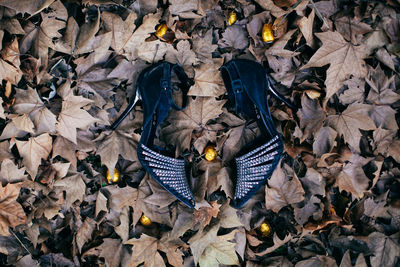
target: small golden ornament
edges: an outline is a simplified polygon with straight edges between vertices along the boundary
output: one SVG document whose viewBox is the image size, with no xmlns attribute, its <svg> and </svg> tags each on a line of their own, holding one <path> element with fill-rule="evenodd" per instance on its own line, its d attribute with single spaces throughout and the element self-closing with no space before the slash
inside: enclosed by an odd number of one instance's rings
<svg viewBox="0 0 400 267">
<path fill-rule="evenodd" d="M 268 43 L 272 43 L 274 40 L 275 39 L 273 34 L 272 25 L 269 23 L 266 24 L 265 23 L 262 29 L 262 38 L 264 42 Z"/>
<path fill-rule="evenodd" d="M 234 24 L 237 20 L 237 15 L 235 11 L 231 11 L 229 14 L 228 23 L 226 23 L 230 26 Z"/>
<path fill-rule="evenodd" d="M 120 172 L 116 167 L 114 170 L 114 175 L 112 178 L 108 169 L 107 171 L 106 176 L 107 181 L 109 184 L 118 182 L 119 181 L 121 176 Z"/>
<path fill-rule="evenodd" d="M 143 214 L 140 219 L 140 223 L 145 226 L 147 226 L 151 225 L 152 222 L 150 218 L 149 218 Z"/>
<path fill-rule="evenodd" d="M 318 91 L 313 89 L 309 89 L 305 90 L 305 91 L 307 95 L 310 99 L 316 99 L 320 97 L 321 96 L 321 92 Z"/>
<path fill-rule="evenodd" d="M 213 146 L 207 146 L 205 149 L 205 158 L 207 161 L 211 161 L 213 160 L 217 157 L 217 153 L 214 148 Z"/>
<path fill-rule="evenodd" d="M 259 227 L 259 231 L 260 231 L 263 237 L 268 237 L 271 233 L 271 229 L 270 225 L 266 222 L 263 222 Z"/>
<path fill-rule="evenodd" d="M 165 24 L 161 24 L 157 26 L 155 35 L 159 38 L 163 38 L 166 33 L 168 29 L 167 25 Z"/>
</svg>

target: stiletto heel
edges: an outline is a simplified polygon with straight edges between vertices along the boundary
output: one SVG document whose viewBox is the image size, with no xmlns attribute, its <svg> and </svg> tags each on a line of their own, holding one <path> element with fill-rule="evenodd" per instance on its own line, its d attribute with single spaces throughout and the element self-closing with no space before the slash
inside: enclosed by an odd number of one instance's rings
<svg viewBox="0 0 400 267">
<path fill-rule="evenodd" d="M 128 115 L 134 108 L 138 102 L 140 100 L 141 100 L 140 92 L 137 89 L 136 95 L 134 101 L 132 101 L 120 116 L 111 126 L 111 130 L 115 130 L 119 125 Z"/>
</svg>

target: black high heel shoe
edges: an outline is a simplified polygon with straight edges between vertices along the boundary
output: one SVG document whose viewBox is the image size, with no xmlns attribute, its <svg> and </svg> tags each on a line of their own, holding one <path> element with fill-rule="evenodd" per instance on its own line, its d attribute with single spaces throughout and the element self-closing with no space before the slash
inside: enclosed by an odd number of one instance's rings
<svg viewBox="0 0 400 267">
<path fill-rule="evenodd" d="M 269 110 L 268 101 L 268 92 L 270 92 L 276 97 L 281 100 L 292 109 L 296 110 L 295 106 L 281 95 L 272 87 L 270 79 L 262 66 L 258 63 L 253 61 L 242 59 L 236 59 L 230 61 L 223 65 L 220 69 L 223 80 L 228 93 L 229 101 L 234 105 L 236 114 L 243 115 L 251 119 L 255 119 L 261 132 L 261 137 L 249 144 L 239 153 L 235 159 L 236 163 L 236 172 L 237 176 L 235 192 L 233 202 L 234 207 L 239 208 L 243 206 L 268 180 L 277 166 L 281 158 L 283 151 L 283 142 L 281 136 L 277 131 L 275 127 Z"/>
<path fill-rule="evenodd" d="M 181 66 L 166 62 L 162 62 L 151 66 L 142 71 L 138 78 L 137 85 L 137 94 L 135 98 L 110 128 L 114 130 L 133 109 L 137 102 L 142 98 L 143 108 L 143 130 L 137 150 L 139 160 L 146 171 L 162 186 L 179 200 L 192 209 L 195 205 L 195 201 L 186 177 L 186 173 L 185 160 L 172 158 L 161 154 L 153 143 L 157 127 L 164 121 L 168 114 L 171 106 L 177 110 L 183 110 L 187 104 L 187 93 L 192 83 L 185 73 Z M 175 72 L 180 81 L 180 88 L 183 94 L 183 106 L 179 107 L 174 101 L 172 95 L 171 72 Z"/>
</svg>

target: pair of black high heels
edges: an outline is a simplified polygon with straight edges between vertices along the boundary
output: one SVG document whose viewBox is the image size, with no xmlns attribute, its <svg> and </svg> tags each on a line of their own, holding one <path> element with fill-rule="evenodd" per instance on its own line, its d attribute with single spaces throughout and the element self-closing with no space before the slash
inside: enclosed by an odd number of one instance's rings
<svg viewBox="0 0 400 267">
<path fill-rule="evenodd" d="M 275 91 L 271 85 L 269 77 L 262 66 L 256 62 L 242 59 L 234 59 L 223 65 L 220 69 L 222 77 L 228 93 L 229 100 L 234 106 L 236 113 L 256 120 L 261 131 L 261 137 L 245 147 L 235 159 L 236 163 L 236 187 L 233 202 L 233 207 L 240 208 L 246 203 L 271 176 L 279 162 L 283 152 L 283 142 L 273 123 L 268 104 L 268 91 L 295 110 L 295 106 Z M 183 110 L 187 104 L 187 92 L 193 83 L 187 76 L 181 66 L 162 61 L 145 69 L 139 76 L 137 83 L 137 92 L 136 97 L 110 128 L 114 130 L 133 109 L 138 100 L 142 99 L 143 105 L 143 130 L 137 150 L 139 160 L 147 172 L 162 186 L 179 200 L 191 208 L 195 206 L 194 196 L 190 189 L 186 174 L 187 170 L 185 160 L 168 157 L 160 153 L 153 144 L 157 127 L 164 121 L 168 114 L 171 106 L 177 110 Z M 175 72 L 180 82 L 180 88 L 183 94 L 183 104 L 180 108 L 175 102 L 172 96 L 171 72 Z"/>
</svg>

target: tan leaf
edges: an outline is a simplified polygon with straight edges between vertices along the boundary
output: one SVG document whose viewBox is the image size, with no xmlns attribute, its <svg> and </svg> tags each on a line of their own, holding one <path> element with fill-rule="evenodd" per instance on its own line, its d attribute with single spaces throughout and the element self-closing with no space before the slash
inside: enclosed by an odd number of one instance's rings
<svg viewBox="0 0 400 267">
<path fill-rule="evenodd" d="M 162 251 L 166 254 L 168 261 L 169 264 L 175 267 L 178 267 L 183 266 L 183 257 L 184 255 L 182 251 L 178 246 L 173 244 L 169 242 L 159 242 L 158 245 L 158 249 Z"/>
<path fill-rule="evenodd" d="M 9 8 L 13 9 L 19 13 L 28 13 L 32 15 L 39 13 L 41 11 L 46 8 L 55 1 L 53 0 L 40 0 L 36 1 L 26 0 L 17 1 L 9 0 L 3 0 L 0 4 L 1 6 L 5 6 Z"/>
<path fill-rule="evenodd" d="M 332 128 L 328 126 L 326 127 L 321 127 L 315 135 L 313 145 L 313 153 L 314 153 L 319 157 L 326 153 L 330 153 L 334 147 L 336 143 L 335 140 L 337 136 L 337 132 Z"/>
<path fill-rule="evenodd" d="M 335 20 L 335 22 L 336 30 L 348 41 L 355 43 L 357 42 L 357 39 L 359 39 L 357 35 L 362 35 L 366 33 L 370 32 L 373 30 L 370 25 L 360 21 L 359 19 L 353 18 L 349 18 L 348 16 L 344 16 L 340 18 Z"/>
<path fill-rule="evenodd" d="M 20 182 L 26 179 L 27 177 L 25 174 L 25 167 L 20 168 L 20 169 L 14 164 L 12 160 L 8 159 L 4 159 L 1 164 L 0 178 L 0 182 L 4 185 L 8 183 L 13 183 Z"/>
<path fill-rule="evenodd" d="M 119 130 L 115 130 L 107 135 L 106 131 L 102 134 L 95 140 L 98 144 L 98 148 L 96 152 L 97 155 L 100 155 L 102 163 L 107 166 L 108 170 L 114 170 L 118 160 L 118 155 L 120 155 L 125 159 L 133 161 L 138 161 L 136 149 L 140 138 L 140 136 L 136 134 L 129 134 Z"/>
<path fill-rule="evenodd" d="M 383 233 L 377 232 L 373 232 L 368 236 L 369 240 L 369 247 L 373 253 L 370 260 L 371 262 L 371 266 L 395 266 L 396 259 L 400 248 L 397 241 L 388 236 L 384 235 Z"/>
<path fill-rule="evenodd" d="M 197 60 L 196 55 L 191 49 L 191 48 L 190 44 L 188 40 L 182 40 L 177 43 L 176 48 L 177 49 L 170 49 L 166 52 L 165 59 L 167 61 L 171 63 L 178 64 L 180 64 L 184 69 L 187 74 L 191 77 L 193 77 L 193 67 L 192 69 L 193 64 L 196 64 Z"/>
<path fill-rule="evenodd" d="M 28 87 L 28 90 L 16 89 L 15 102 L 13 106 L 14 111 L 20 114 L 24 114 L 29 115 L 29 117 L 33 122 L 36 128 L 35 131 L 36 134 L 49 133 L 55 133 L 56 129 L 56 117 L 43 103 L 38 95 L 36 90 Z"/>
<path fill-rule="evenodd" d="M 370 180 L 366 175 L 362 167 L 367 164 L 371 159 L 364 158 L 354 153 L 351 158 L 349 163 L 348 163 L 343 167 L 343 171 L 339 175 L 336 182 L 340 190 L 344 190 L 351 193 L 356 197 L 359 198 L 363 197 L 364 192 L 367 191 L 369 184 Z"/>
<path fill-rule="evenodd" d="M 158 241 L 156 238 L 149 236 L 143 233 L 139 239 L 133 238 L 123 243 L 126 244 L 133 245 L 132 252 L 132 256 L 128 266 L 137 266 L 144 262 L 144 266 L 155 267 L 162 266 L 166 266 L 161 256 L 157 250 L 158 246 Z"/>
<path fill-rule="evenodd" d="M 55 182 L 54 185 L 55 187 L 59 187 L 61 190 L 66 192 L 66 198 L 65 205 L 68 210 L 74 202 L 78 200 L 82 201 L 85 195 L 86 187 L 84 180 L 84 174 L 82 173 L 70 173 L 70 174 L 62 179 Z"/>
<path fill-rule="evenodd" d="M 308 17 L 303 17 L 298 21 L 298 25 L 305 39 L 308 46 L 312 48 L 314 48 L 315 43 L 313 35 L 313 28 L 315 13 L 315 11 L 314 8 Z"/>
<path fill-rule="evenodd" d="M 125 46 L 128 42 L 136 26 L 134 22 L 137 18 L 136 12 L 130 12 L 124 21 L 123 21 L 121 17 L 113 13 L 107 12 L 102 12 L 101 17 L 106 31 L 112 31 L 112 36 L 111 47 L 118 53 L 123 53 Z"/>
<path fill-rule="evenodd" d="M 15 39 L 7 46 L 5 46 L 1 52 L 1 55 L 3 59 L 11 63 L 17 68 L 21 67 L 20 66 L 20 58 L 19 60 L 20 54 L 19 49 L 18 40 L 17 38 L 13 38 Z"/>
<path fill-rule="evenodd" d="M 198 231 L 194 236 L 190 238 L 188 242 L 190 245 L 191 251 L 193 255 L 195 264 L 199 261 L 205 250 L 210 244 L 215 243 L 217 237 L 217 233 L 219 229 L 219 225 L 214 225 L 214 226 L 210 228 L 207 232 L 202 231 Z"/>
<path fill-rule="evenodd" d="M 54 158 L 59 155 L 70 162 L 75 169 L 77 166 L 77 160 L 76 155 L 75 153 L 77 149 L 76 144 L 73 143 L 67 139 L 61 136 L 57 136 L 55 140 L 53 145 L 53 149 L 52 158 Z"/>
<path fill-rule="evenodd" d="M 96 221 L 89 217 L 87 217 L 81 226 L 77 231 L 75 238 L 76 243 L 78 248 L 78 251 L 81 252 L 84 245 L 86 243 L 90 240 L 91 240 L 92 234 L 97 224 Z"/>
<path fill-rule="evenodd" d="M 22 72 L 18 69 L 12 65 L 1 59 L 0 60 L 0 80 L 6 80 L 11 82 L 14 84 L 18 84 L 22 76 Z"/>
<path fill-rule="evenodd" d="M 94 247 L 85 252 L 82 256 L 82 257 L 91 256 L 95 256 L 104 258 L 105 261 L 108 267 L 119 267 L 122 258 L 123 252 L 123 246 L 121 240 L 117 239 L 107 238 L 103 238 L 103 242 L 100 246 Z"/>
<path fill-rule="evenodd" d="M 5 119 L 6 117 L 4 113 L 4 109 L 2 103 L 3 105 L 3 101 L 1 97 L 0 99 L 0 118 Z"/>
<path fill-rule="evenodd" d="M 355 103 L 350 105 L 339 115 L 332 115 L 328 116 L 327 120 L 329 125 L 337 131 L 341 136 L 343 135 L 345 142 L 349 144 L 352 148 L 359 152 L 360 150 L 359 144 L 361 136 L 360 129 L 365 130 L 373 130 L 376 128 L 374 123 L 371 119 L 367 114 L 371 110 L 371 106 L 363 104 L 359 104 Z"/>
<path fill-rule="evenodd" d="M 319 255 L 318 256 L 312 257 L 308 259 L 300 261 L 296 263 L 296 267 L 319 266 L 330 267 L 337 267 L 337 265 L 335 259 L 327 256 L 323 256 Z"/>
<path fill-rule="evenodd" d="M 272 45 L 269 49 L 264 52 L 266 56 L 270 55 L 279 56 L 285 58 L 291 58 L 301 53 L 289 50 L 288 50 L 284 48 L 289 40 L 290 40 L 292 36 L 296 31 L 295 29 L 289 31 L 282 37 Z"/>
<path fill-rule="evenodd" d="M 20 204 L 16 201 L 19 195 L 20 190 L 21 186 L 21 182 L 17 184 L 9 184 L 4 187 L 0 184 L 0 236 L 9 236 L 10 234 L 7 227 L 14 227 L 21 224 L 24 224 L 26 220 L 25 212 L 23 210 Z"/>
<path fill-rule="evenodd" d="M 288 235 L 282 240 L 278 237 L 276 233 L 274 233 L 273 237 L 273 241 L 274 245 L 273 246 L 266 249 L 266 250 L 259 253 L 256 253 L 257 256 L 263 256 L 274 251 L 285 244 L 289 242 L 292 238 L 292 237 L 290 234 Z"/>
<path fill-rule="evenodd" d="M 314 133 L 318 131 L 324 122 L 326 117 L 325 113 L 317 100 L 310 99 L 306 94 L 303 94 L 301 101 L 302 107 L 297 113 L 300 119 L 300 127 L 303 131 L 304 134 L 300 140 L 300 143 L 304 142 L 305 139 L 311 138 Z"/>
<path fill-rule="evenodd" d="M 225 236 L 218 236 L 215 242 L 211 243 L 204 251 L 199 260 L 199 266 L 220 266 L 221 264 L 226 265 L 239 265 L 239 260 L 236 253 L 235 247 L 237 243 L 230 242 L 226 240 Z M 225 235 L 230 237 L 230 234 Z"/>
<path fill-rule="evenodd" d="M 62 108 L 61 112 L 58 116 L 58 122 L 56 126 L 57 132 L 62 136 L 69 140 L 75 144 L 77 143 L 77 139 L 76 134 L 77 129 L 86 129 L 92 124 L 98 120 L 94 118 L 89 114 L 90 113 L 80 108 L 88 104 L 89 100 L 81 97 L 75 96 L 70 96 L 62 102 Z"/>
<path fill-rule="evenodd" d="M 284 169 L 280 166 L 277 167 L 273 173 L 268 183 L 265 187 L 265 196 L 266 208 L 273 210 L 275 212 L 279 212 L 280 209 L 288 205 L 294 204 L 304 200 L 304 195 L 305 193 L 299 180 L 294 174 L 292 178 L 287 174 L 285 174 Z"/>
<path fill-rule="evenodd" d="M 193 131 L 202 131 L 207 129 L 207 124 L 210 120 L 215 119 L 222 113 L 222 107 L 226 101 L 224 100 L 219 101 L 214 98 L 200 97 L 196 97 L 195 101 L 189 97 L 189 103 L 187 108 L 183 111 L 177 111 L 173 110 L 168 118 L 168 120 L 171 124 L 163 129 L 164 136 L 166 140 L 170 140 L 169 142 L 177 146 L 177 151 L 184 151 L 185 149 L 189 149 Z"/>
<path fill-rule="evenodd" d="M 344 104 L 349 104 L 357 102 L 358 103 L 363 103 L 364 101 L 365 84 L 365 80 L 354 76 L 350 79 L 345 81 L 344 84 L 348 86 L 348 89 L 346 90 L 341 94 L 340 93 L 339 100 Z"/>
<path fill-rule="evenodd" d="M 195 83 L 190 89 L 188 94 L 196 96 L 213 97 L 211 96 L 217 97 L 227 92 L 226 91 L 220 74 L 219 69 L 223 63 L 223 59 L 213 59 L 212 63 L 205 64 L 201 64 L 195 68 L 195 75 L 194 79 Z"/>
<path fill-rule="evenodd" d="M 41 163 L 41 159 L 47 159 L 51 151 L 52 147 L 52 137 L 46 133 L 39 136 L 29 138 L 28 141 L 21 141 L 17 140 L 16 142 L 19 153 L 22 156 L 24 165 L 27 169 L 27 172 L 31 175 L 31 179 L 35 179 L 37 172 L 38 167 Z"/>
<path fill-rule="evenodd" d="M 195 223 L 200 223 L 200 229 L 202 229 L 210 223 L 212 218 L 217 218 L 221 204 L 218 204 L 217 201 L 212 201 L 214 202 L 210 202 L 211 206 L 212 207 L 202 207 L 197 210 L 194 210 L 194 219 Z"/>
<path fill-rule="evenodd" d="M 193 39 L 193 45 L 192 50 L 196 53 L 197 57 L 201 62 L 205 63 L 211 61 L 212 61 L 212 52 L 219 46 L 212 44 L 213 39 L 212 34 L 212 29 L 210 29 L 203 35 L 205 36 L 195 36 Z"/>
<path fill-rule="evenodd" d="M 24 115 L 14 117 L 12 120 L 16 128 L 22 131 L 28 132 L 30 133 L 34 133 L 34 129 L 33 131 L 34 125 L 33 123 L 27 114 L 22 114 Z"/>
<path fill-rule="evenodd" d="M 345 80 L 351 75 L 361 78 L 365 77 L 367 75 L 367 71 L 365 63 L 363 59 L 367 56 L 364 45 L 356 46 L 349 42 L 345 41 L 339 32 L 328 32 L 316 33 L 315 35 L 321 40 L 323 44 L 312 57 L 308 63 L 301 68 L 302 69 L 313 67 L 321 67 L 330 64 L 330 66 L 327 71 L 327 77 L 325 82 L 327 94 L 324 103 L 326 104 L 330 97 L 334 95 L 340 88 Z"/>
<path fill-rule="evenodd" d="M 97 217 L 100 212 L 103 211 L 107 212 L 108 211 L 107 206 L 107 198 L 100 192 L 102 191 L 98 191 L 96 199 L 95 216 Z"/>
</svg>

